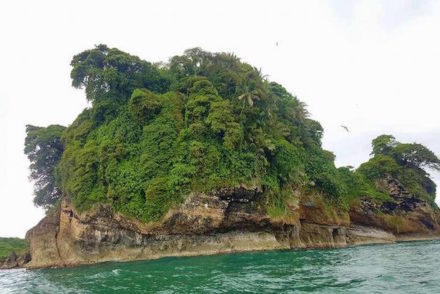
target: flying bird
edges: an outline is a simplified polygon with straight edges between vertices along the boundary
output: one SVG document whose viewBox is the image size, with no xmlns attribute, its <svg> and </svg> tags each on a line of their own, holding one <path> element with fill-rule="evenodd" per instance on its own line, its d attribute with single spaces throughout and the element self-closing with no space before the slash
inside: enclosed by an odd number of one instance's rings
<svg viewBox="0 0 440 294">
<path fill-rule="evenodd" d="M 340 126 L 343 128 L 348 132 L 350 132 L 347 126 L 343 125 Z"/>
</svg>

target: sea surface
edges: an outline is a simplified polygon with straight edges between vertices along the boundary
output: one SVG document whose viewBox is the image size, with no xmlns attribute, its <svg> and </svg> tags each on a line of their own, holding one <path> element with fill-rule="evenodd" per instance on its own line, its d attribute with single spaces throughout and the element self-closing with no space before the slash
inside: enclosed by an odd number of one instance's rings
<svg viewBox="0 0 440 294">
<path fill-rule="evenodd" d="M 0 271 L 0 293 L 223 293 L 440 293 L 440 241 L 421 241 L 382 245 L 361 246 L 339 249 L 257 252 L 210 256 L 173 258 L 165 258 L 157 260 L 121 263 L 105 263 L 96 265 L 62 269 L 25 270 L 21 269 Z"/>
</svg>

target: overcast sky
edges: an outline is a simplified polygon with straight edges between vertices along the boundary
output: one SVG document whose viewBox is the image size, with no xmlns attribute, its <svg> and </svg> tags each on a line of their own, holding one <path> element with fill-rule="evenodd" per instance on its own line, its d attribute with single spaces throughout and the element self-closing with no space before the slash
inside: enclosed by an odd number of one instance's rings
<svg viewBox="0 0 440 294">
<path fill-rule="evenodd" d="M 0 236 L 24 236 L 25 232 L 41 219 L 45 212 L 33 206 L 32 185 L 28 180 L 28 162 L 23 151 L 26 124 L 45 126 L 52 124 L 69 125 L 86 105 L 85 92 L 71 88 L 69 63 L 73 55 L 101 43 L 139 56 L 148 61 L 165 61 L 188 48 L 199 47 L 215 52 L 222 51 L 233 52 L 244 60 L 259 68 L 272 80 L 279 82 L 306 103 L 313 118 L 321 122 L 325 130 L 324 147 L 336 153 L 336 165 L 358 165 L 369 157 L 371 139 L 382 133 L 394 134 L 401 141 L 415 141 L 425 144 L 440 156 L 440 117 L 439 113 L 440 81 L 440 1 L 418 0 L 400 0 L 244 1 L 128 1 L 27 1 L 13 0 L 0 2 Z M 351 131 L 347 133 L 340 125 L 346 125 Z M 440 184 L 440 176 L 435 180 Z"/>
</svg>

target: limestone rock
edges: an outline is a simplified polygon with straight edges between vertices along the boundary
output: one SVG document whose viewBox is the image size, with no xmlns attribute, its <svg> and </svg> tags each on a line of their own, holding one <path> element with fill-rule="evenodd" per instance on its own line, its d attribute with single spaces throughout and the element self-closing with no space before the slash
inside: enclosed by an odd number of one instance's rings
<svg viewBox="0 0 440 294">
<path fill-rule="evenodd" d="M 68 199 L 63 200 L 57 213 L 47 216 L 35 227 L 28 232 L 26 237 L 30 242 L 31 259 L 25 266 L 30 268 L 43 267 L 58 267 L 109 261 L 125 261 L 157 258 L 167 256 L 205 255 L 238 251 L 307 248 L 342 247 L 351 245 L 394 242 L 404 236 L 409 239 L 417 233 L 418 238 L 438 235 L 438 214 L 421 202 L 410 202 L 411 196 L 397 197 L 402 200 L 394 207 L 382 207 L 367 199 L 361 201 L 360 207 L 349 212 L 326 207 L 319 198 L 294 194 L 287 206 L 290 211 L 290 218 L 271 218 L 265 210 L 263 192 L 257 187 L 240 186 L 229 189 L 221 189 L 210 195 L 202 193 L 190 193 L 184 203 L 170 210 L 160 222 L 145 224 L 117 213 L 108 205 L 101 204 L 94 209 L 82 214 L 78 213 Z M 392 227 L 393 217 L 398 221 L 404 219 L 408 221 L 409 226 Z M 391 190 L 404 194 L 398 185 Z"/>
</svg>

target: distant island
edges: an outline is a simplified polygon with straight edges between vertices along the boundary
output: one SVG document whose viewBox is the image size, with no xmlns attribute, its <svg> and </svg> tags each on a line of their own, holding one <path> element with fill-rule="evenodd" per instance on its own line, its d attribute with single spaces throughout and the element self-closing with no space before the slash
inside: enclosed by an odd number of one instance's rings
<svg viewBox="0 0 440 294">
<path fill-rule="evenodd" d="M 84 89 L 90 105 L 68 126 L 52 125 L 45 127 L 28 125 L 24 151 L 30 161 L 30 170 L 35 189 L 34 204 L 46 208 L 48 215 L 25 235 L 30 245 L 28 258 L 22 265 L 29 268 L 70 266 L 114 260 L 119 261 L 257 250 L 335 247 L 362 244 L 438 238 L 440 234 L 440 212 L 435 202 L 436 186 L 428 172 L 433 169 L 440 170 L 440 159 L 422 144 L 399 142 L 391 135 L 381 135 L 372 141 L 371 159 L 357 167 L 335 167 L 333 153 L 322 148 L 323 129 L 319 122 L 311 119 L 304 103 L 279 84 L 268 80 L 260 70 L 242 61 L 233 54 L 207 52 L 197 48 L 187 50 L 183 55 L 173 57 L 166 63 L 154 64 L 106 45 L 100 45 L 72 57 L 72 87 Z"/>
</svg>

